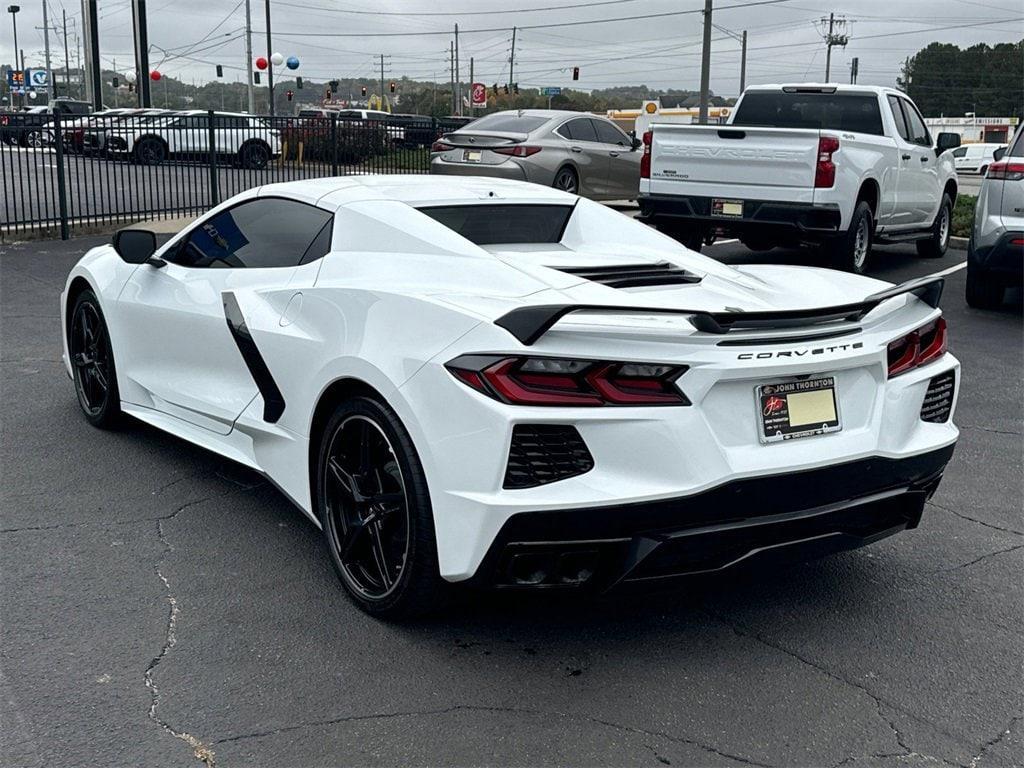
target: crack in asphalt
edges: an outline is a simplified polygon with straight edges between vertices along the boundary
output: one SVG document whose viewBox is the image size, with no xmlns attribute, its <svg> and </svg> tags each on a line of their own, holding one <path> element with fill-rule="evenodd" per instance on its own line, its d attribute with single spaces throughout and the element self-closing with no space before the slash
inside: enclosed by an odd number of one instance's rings
<svg viewBox="0 0 1024 768">
<path fill-rule="evenodd" d="M 1019 544 L 1011 547 L 984 554 L 966 563 L 951 567 L 934 571 L 933 573 L 949 572 L 966 568 L 999 555 L 1007 554 L 1024 548 L 1024 544 Z"/>
<path fill-rule="evenodd" d="M 899 757 L 915 757 L 950 765 L 955 765 L 936 757 L 915 752 L 906 744 L 903 736 L 898 729 L 893 718 L 886 716 L 882 710 L 883 706 L 920 722 L 940 733 L 964 745 L 963 739 L 946 731 L 938 725 L 907 710 L 892 702 L 885 700 L 858 682 L 845 678 L 822 665 L 790 649 L 773 642 L 751 630 L 740 626 L 723 616 L 704 609 L 705 614 L 723 624 L 739 636 L 751 639 L 788 656 L 816 670 L 827 677 L 864 693 L 874 703 L 878 716 L 888 727 L 897 746 L 904 751 L 895 755 Z M 853 758 L 843 758 L 848 761 Z M 885 755 L 872 755 L 880 757 Z"/>
<path fill-rule="evenodd" d="M 1013 729 L 1014 725 L 1024 720 L 1024 717 L 1018 715 L 1013 717 L 1004 729 L 991 739 L 982 744 L 977 755 L 973 757 L 968 765 L 968 768 L 976 768 L 984 758 L 986 753 L 1009 735 Z"/>
<path fill-rule="evenodd" d="M 454 705 L 449 707 L 430 709 L 401 711 L 363 715 L 352 715 L 285 725 L 277 728 L 240 734 L 216 740 L 212 744 L 219 745 L 257 738 L 272 736 L 312 727 L 330 726 L 345 723 L 411 717 L 426 717 L 461 712 L 485 712 L 535 716 L 547 718 L 556 717 L 568 720 L 582 721 L 628 733 L 658 738 L 671 742 L 695 747 L 709 753 L 743 764 L 763 768 L 774 768 L 770 765 L 743 756 L 725 751 L 714 746 L 692 739 L 637 727 L 593 717 L 576 715 L 561 712 L 511 707 L 496 707 L 477 705 Z M 665 765 L 671 764 L 649 746 L 645 744 Z"/>
<path fill-rule="evenodd" d="M 194 757 L 205 764 L 209 768 L 215 768 L 215 755 L 212 749 L 197 738 L 185 731 L 178 731 L 157 715 L 157 710 L 160 699 L 160 692 L 154 678 L 155 672 L 157 668 L 177 642 L 176 629 L 178 615 L 180 611 L 177 600 L 172 592 L 170 583 L 161 570 L 162 557 L 154 567 L 156 574 L 164 586 L 169 609 L 164 642 L 158 655 L 151 661 L 144 674 L 144 681 L 151 694 L 151 702 L 146 716 L 161 727 L 164 731 L 192 747 Z M 157 534 L 164 547 L 164 556 L 175 550 L 163 532 L 164 518 L 157 521 Z M 165 519 L 171 519 L 190 505 L 186 505 Z"/>
<path fill-rule="evenodd" d="M 1024 536 L 1024 531 L 1020 531 L 1010 528 L 1004 527 L 975 518 L 948 507 L 937 503 L 930 499 L 926 504 L 935 507 L 965 520 L 999 531 L 1019 536 Z"/>
<path fill-rule="evenodd" d="M 1023 434 L 1019 431 L 1001 430 L 992 428 L 973 425 L 959 424 L 959 422 L 956 426 L 961 429 L 966 429 L 970 430 L 972 429 L 986 432 L 994 434 L 998 434 L 1016 436 L 1020 436 Z"/>
</svg>

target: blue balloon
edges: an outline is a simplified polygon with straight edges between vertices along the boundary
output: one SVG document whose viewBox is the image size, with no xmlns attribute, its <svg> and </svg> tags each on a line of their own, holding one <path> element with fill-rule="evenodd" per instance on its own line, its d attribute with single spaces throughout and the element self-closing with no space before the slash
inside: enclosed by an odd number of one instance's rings
<svg viewBox="0 0 1024 768">
<path fill-rule="evenodd" d="M 295 70 L 300 66 L 300 62 L 298 58 L 294 56 L 287 58 L 286 65 L 289 69 Z"/>
</svg>

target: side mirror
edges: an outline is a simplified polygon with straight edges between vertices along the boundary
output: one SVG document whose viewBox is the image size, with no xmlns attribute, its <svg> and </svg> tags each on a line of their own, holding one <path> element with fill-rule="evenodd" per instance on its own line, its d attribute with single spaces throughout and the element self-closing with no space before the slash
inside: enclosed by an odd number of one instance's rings
<svg viewBox="0 0 1024 768">
<path fill-rule="evenodd" d="M 134 229 L 122 229 L 115 233 L 113 240 L 113 247 L 119 255 L 125 262 L 133 264 L 141 264 L 146 262 L 157 250 L 156 234 L 150 231 Z"/>
<path fill-rule="evenodd" d="M 1000 147 L 995 150 L 994 149 L 993 158 L 995 161 L 999 161 L 1003 159 L 1006 155 L 1007 151 L 1007 147 Z"/>
<path fill-rule="evenodd" d="M 945 152 L 960 146 L 961 142 L 961 138 L 959 134 L 951 132 L 942 132 L 937 135 L 936 150 L 936 154 L 940 155 Z"/>
</svg>

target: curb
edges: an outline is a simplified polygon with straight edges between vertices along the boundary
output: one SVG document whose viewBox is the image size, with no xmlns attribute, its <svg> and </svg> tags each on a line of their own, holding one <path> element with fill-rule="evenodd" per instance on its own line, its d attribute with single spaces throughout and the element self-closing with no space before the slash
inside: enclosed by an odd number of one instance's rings
<svg viewBox="0 0 1024 768">
<path fill-rule="evenodd" d="M 969 242 L 969 238 L 965 237 L 954 236 L 950 236 L 950 245 L 958 249 L 966 250 Z"/>
</svg>

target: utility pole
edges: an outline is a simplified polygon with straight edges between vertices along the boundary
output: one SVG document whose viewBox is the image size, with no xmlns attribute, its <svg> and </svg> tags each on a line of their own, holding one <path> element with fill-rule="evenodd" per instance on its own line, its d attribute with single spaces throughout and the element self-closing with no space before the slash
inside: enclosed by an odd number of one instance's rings
<svg viewBox="0 0 1024 768">
<path fill-rule="evenodd" d="M 47 78 L 48 88 L 51 98 L 56 95 L 51 66 L 51 58 L 49 38 L 49 28 L 48 17 L 47 0 L 42 0 L 43 23 L 45 58 L 45 66 L 47 73 Z"/>
<path fill-rule="evenodd" d="M 745 29 L 742 33 L 742 46 L 741 63 L 740 86 L 740 94 L 742 94 L 745 89 L 746 58 L 747 54 L 747 32 Z"/>
<path fill-rule="evenodd" d="M 475 109 L 473 103 L 473 91 L 475 79 L 474 74 L 474 57 L 470 57 L 470 64 L 469 81 L 470 89 L 470 115 L 475 115 Z"/>
<path fill-rule="evenodd" d="M 249 114 L 255 114 L 255 102 L 252 71 L 253 65 L 252 42 L 251 11 L 251 0 L 245 0 L 245 7 L 246 29 L 245 33 L 246 47 L 247 99 L 248 97 L 248 110 Z"/>
<path fill-rule="evenodd" d="M 703 12 L 704 20 L 700 91 L 699 114 L 699 124 L 707 124 L 708 116 L 711 42 L 712 22 L 712 0 L 705 0 L 705 7 Z"/>
<path fill-rule="evenodd" d="M 859 71 L 859 57 L 853 57 L 850 64 L 850 84 L 856 84 Z"/>
<path fill-rule="evenodd" d="M 384 54 L 380 54 L 380 102 L 379 106 L 382 111 L 384 107 L 385 92 L 384 87 Z"/>
<path fill-rule="evenodd" d="M 266 33 L 267 41 L 267 72 L 269 99 L 269 113 L 272 118 L 275 114 L 273 76 L 272 47 L 271 20 L 271 9 L 270 0 L 265 0 Z"/>
<path fill-rule="evenodd" d="M 511 51 L 509 61 L 509 79 L 508 84 L 510 91 L 514 80 L 515 43 L 516 39 L 516 27 L 514 26 L 512 30 Z"/>
<path fill-rule="evenodd" d="M 140 108 L 148 108 L 152 106 L 149 65 L 148 23 L 147 19 L 146 0 L 133 0 L 132 5 L 135 53 L 135 66 L 137 77 L 137 102 Z"/>
<path fill-rule="evenodd" d="M 454 38 L 455 54 L 455 96 L 457 109 L 455 113 L 460 116 L 463 114 L 461 86 L 461 74 L 459 56 L 459 40 L 458 25 L 457 22 L 454 26 L 455 40 Z"/>
<path fill-rule="evenodd" d="M 65 64 L 65 79 L 66 91 L 65 95 L 71 97 L 70 57 L 69 59 L 68 37 L 66 9 L 62 9 L 63 33 Z"/>
<path fill-rule="evenodd" d="M 454 40 L 450 44 L 450 79 L 451 95 L 450 104 L 452 109 L 450 114 L 455 115 L 455 89 L 454 82 L 455 78 L 454 71 Z"/>
<path fill-rule="evenodd" d="M 825 74 L 825 83 L 830 82 L 831 51 L 834 46 L 838 46 L 845 47 L 848 42 L 848 35 L 842 32 L 837 31 L 837 27 L 841 28 L 845 27 L 846 21 L 844 17 L 838 20 L 834 19 L 834 13 L 830 13 L 828 20 L 828 31 L 825 37 L 827 50 Z M 824 19 L 821 19 L 822 26 L 824 26 Z"/>
<path fill-rule="evenodd" d="M 83 0 L 83 16 L 86 51 L 86 64 L 88 71 L 86 79 L 86 86 L 87 100 L 91 102 L 96 111 L 103 109 L 102 86 L 99 52 L 98 19 L 98 0 Z"/>
<path fill-rule="evenodd" d="M 19 66 L 18 55 L 17 29 L 16 18 L 17 14 L 20 10 L 20 7 L 16 5 L 10 5 L 7 10 L 11 15 L 13 27 L 14 45 L 14 52 L 15 60 L 14 65 L 17 70 Z M 21 101 L 23 107 L 25 102 L 24 89 L 25 82 L 22 82 L 23 90 Z M 14 93 L 12 87 L 11 94 L 11 106 L 14 107 Z M 23 60 L 21 66 L 22 73 L 24 73 Z"/>
</svg>

